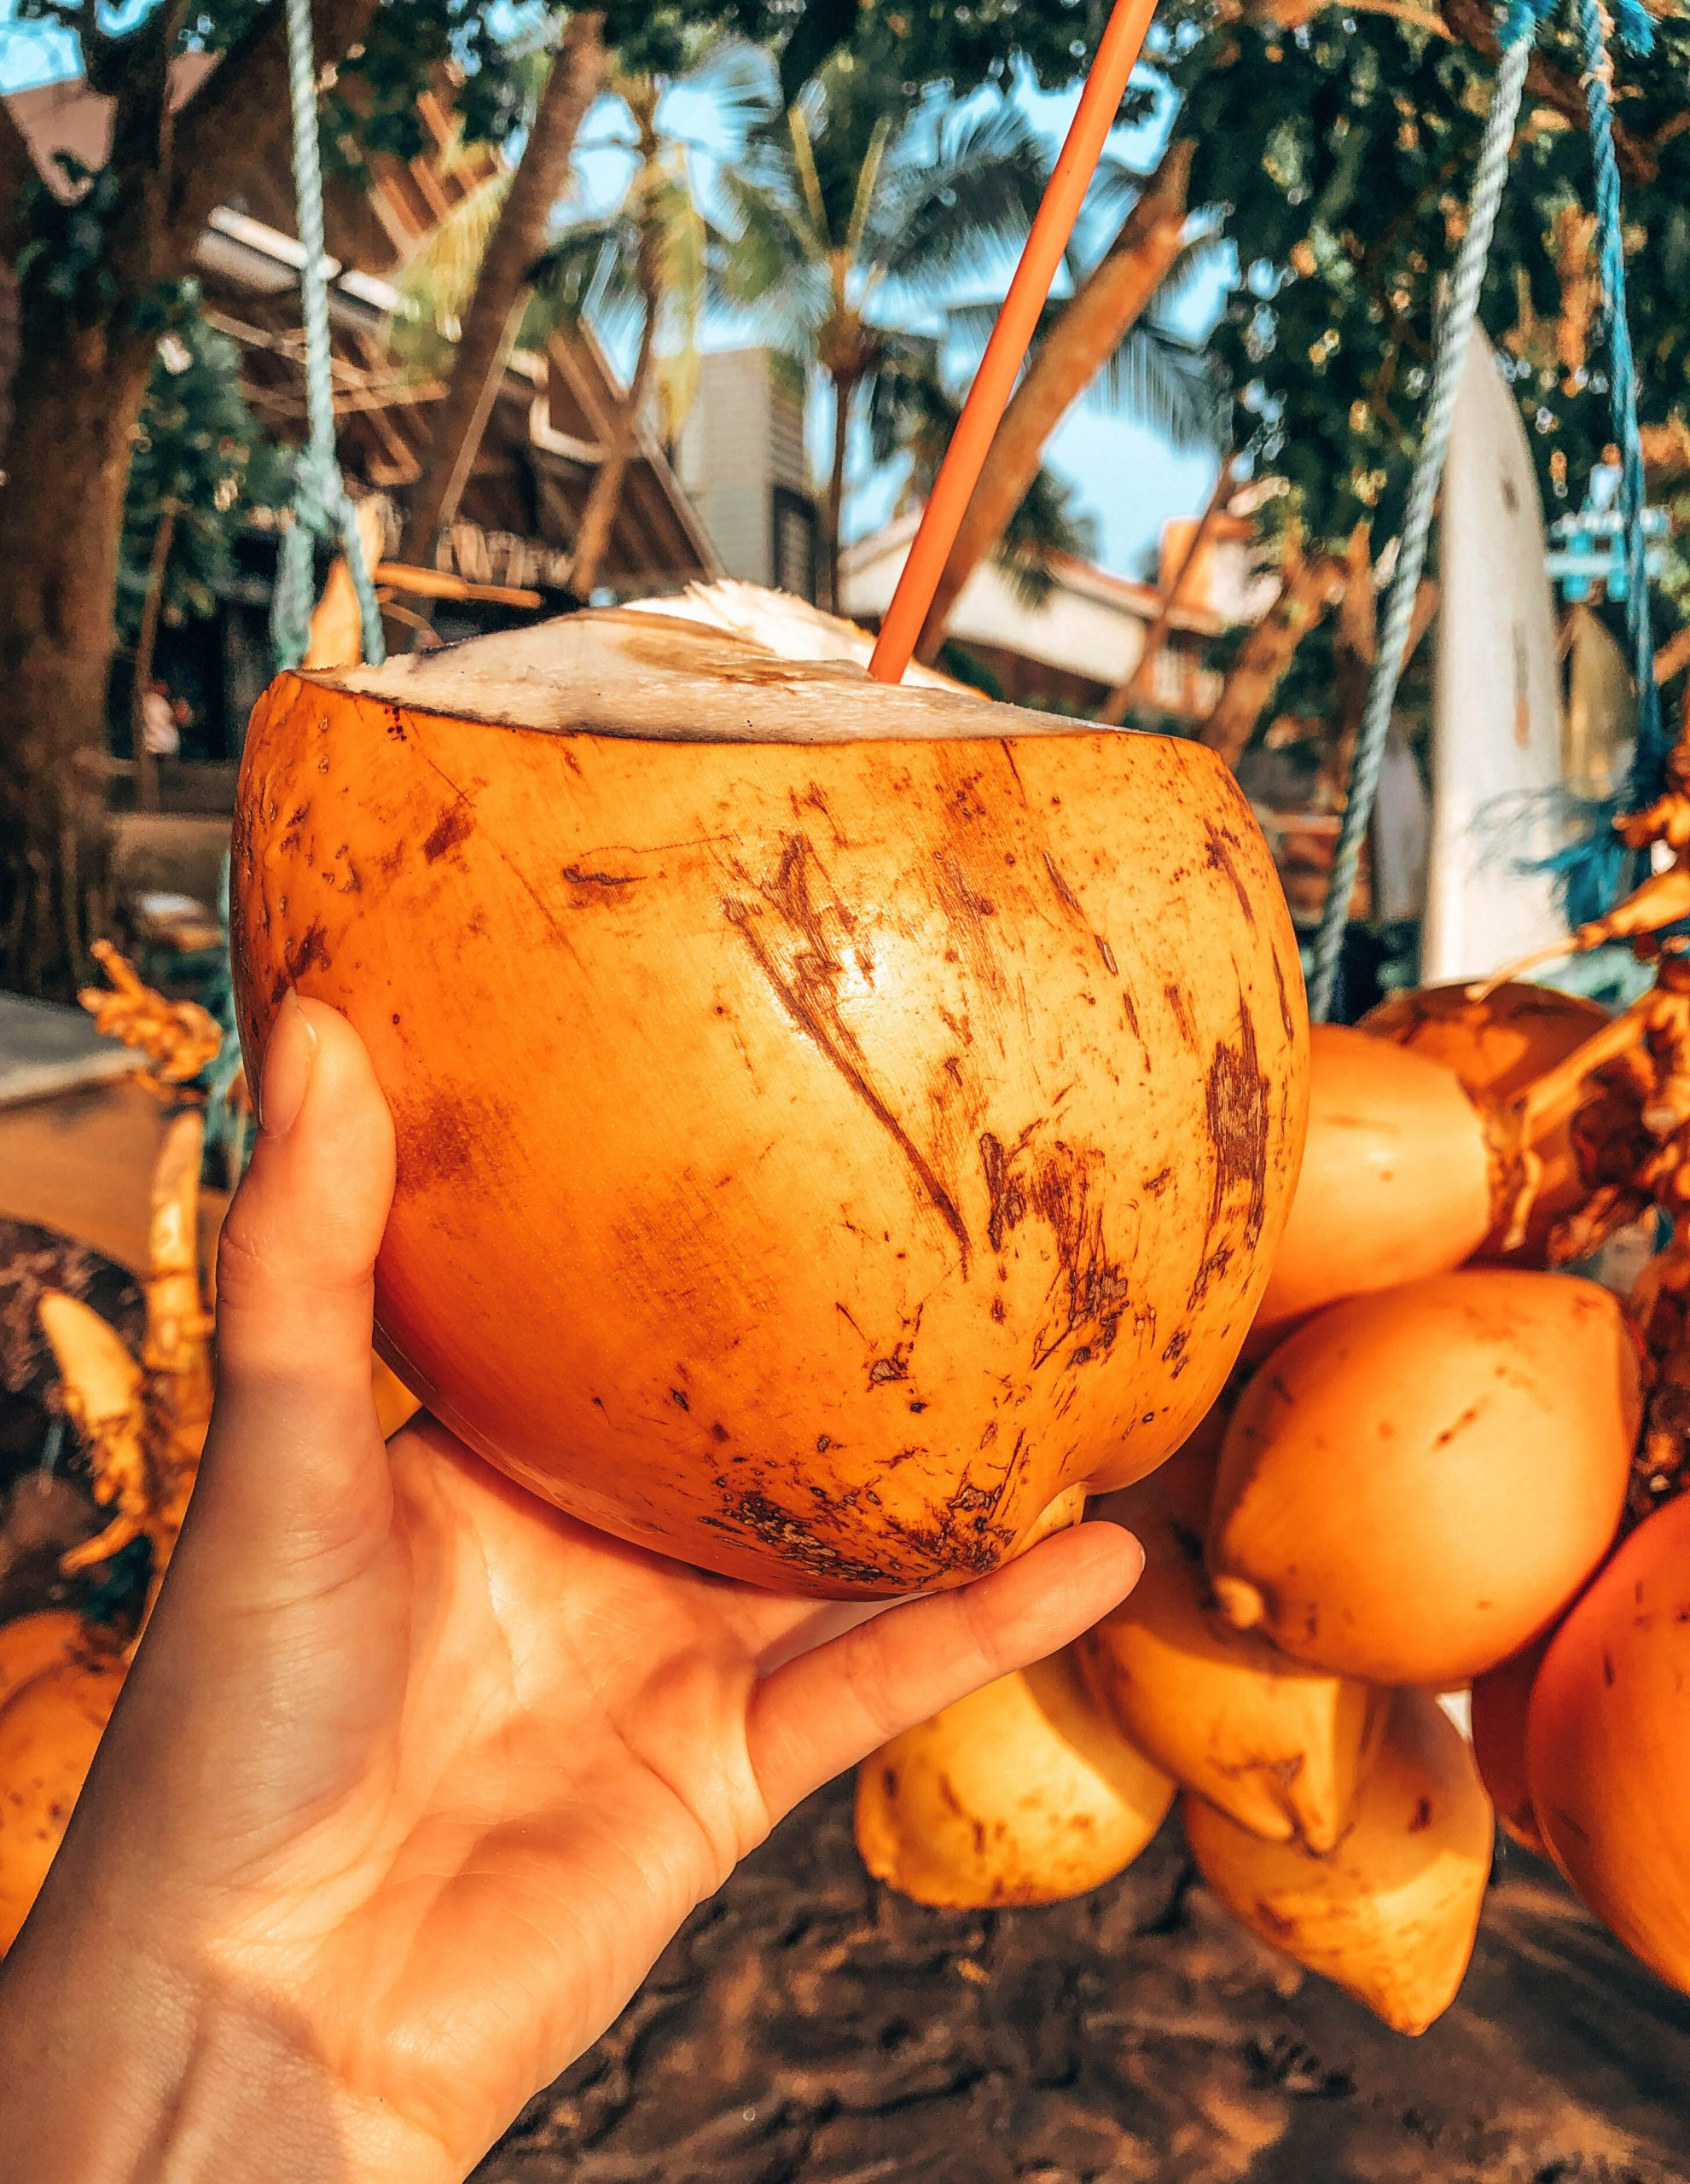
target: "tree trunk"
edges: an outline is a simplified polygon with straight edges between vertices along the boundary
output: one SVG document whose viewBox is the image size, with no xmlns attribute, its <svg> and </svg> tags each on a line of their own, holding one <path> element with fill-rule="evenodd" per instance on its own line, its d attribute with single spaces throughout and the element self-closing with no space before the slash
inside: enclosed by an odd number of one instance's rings
<svg viewBox="0 0 1690 2184">
<path fill-rule="evenodd" d="M 1250 632 L 1226 682 L 1215 709 L 1202 729 L 1200 738 L 1235 769 L 1251 741 L 1258 721 L 1282 678 L 1303 639 L 1319 622 L 1329 606 L 1338 563 L 1322 554 L 1309 560 L 1294 546 L 1279 597 Z"/>
<path fill-rule="evenodd" d="M 1082 281 L 1039 346 L 1008 407 L 935 593 L 917 649 L 920 659 L 931 662 L 942 643 L 955 601 L 977 566 L 991 554 L 1040 468 L 1046 446 L 1054 431 L 1141 317 L 1183 248 L 1192 145 L 1170 145 L 1103 258 Z"/>
<path fill-rule="evenodd" d="M 69 990 L 81 974 L 107 861 L 101 759 L 114 637 L 113 614 L 122 508 L 133 430 L 147 387 L 153 340 L 127 329 L 127 306 L 119 306 L 113 326 L 78 328 L 66 344 L 24 344 L 0 511 L 0 983 L 29 991 Z"/>
<path fill-rule="evenodd" d="M 832 457 L 828 486 L 822 513 L 822 563 L 825 597 L 822 604 L 833 614 L 842 614 L 840 570 L 840 537 L 851 410 L 857 382 L 854 377 L 833 376 L 833 386 L 835 407 Z"/>
<path fill-rule="evenodd" d="M 526 146 L 483 257 L 473 298 L 464 317 L 446 392 L 431 413 L 429 445 L 409 500 L 398 559 L 415 566 L 429 565 L 437 537 L 470 471 L 535 261 L 545 246 L 552 211 L 564 190 L 578 126 L 601 88 L 605 64 L 602 11 L 587 10 L 572 15 L 538 103 Z"/>
<path fill-rule="evenodd" d="M 626 475 L 634 452 L 655 362 L 655 343 L 661 302 L 663 240 L 653 210 L 656 195 L 651 187 L 656 150 L 653 100 L 648 110 L 636 110 L 641 128 L 645 169 L 640 183 L 642 202 L 647 208 L 639 235 L 637 278 L 642 300 L 642 321 L 636 362 L 624 398 L 617 413 L 610 441 L 601 451 L 600 464 L 583 512 L 569 579 L 571 589 L 578 597 L 589 598 L 595 584 L 609 543 Z"/>
<path fill-rule="evenodd" d="M 162 508 L 149 560 L 148 584 L 138 632 L 131 693 L 131 723 L 133 752 L 136 770 L 136 801 L 139 810 L 154 812 L 159 806 L 157 761 L 147 741 L 144 703 L 151 682 L 168 561 L 176 529 L 177 507 L 167 502 Z"/>
<path fill-rule="evenodd" d="M 1125 721 L 1147 694 L 1154 670 L 1188 577 L 1196 564 L 1215 520 L 1234 490 L 1234 458 L 1230 456 L 1223 462 L 1178 567 L 1143 642 L 1139 659 L 1128 678 L 1110 693 L 1096 717 L 1104 724 L 1117 725 Z"/>
</svg>

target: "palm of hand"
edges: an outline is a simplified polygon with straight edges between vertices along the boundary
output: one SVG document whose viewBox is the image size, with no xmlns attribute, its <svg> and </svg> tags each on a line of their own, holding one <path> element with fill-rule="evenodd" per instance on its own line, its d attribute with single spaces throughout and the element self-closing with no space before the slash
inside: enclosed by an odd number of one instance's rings
<svg viewBox="0 0 1690 2184">
<path fill-rule="evenodd" d="M 199 1716 L 219 1780 L 206 1798 L 212 1760 L 191 1767 L 200 1827 L 195 1884 L 214 1903 L 212 1944 L 234 1987 L 283 1995 L 356 2128 L 360 2113 L 403 2125 L 444 2154 L 443 2173 L 459 2175 L 518 2106 L 603 2030 L 688 1913 L 766 1832 L 773 1815 L 759 1771 L 776 1775 L 781 1806 L 828 1771 L 828 1756 L 791 1751 L 787 1686 L 764 1675 L 785 1653 L 858 1617 L 688 1570 L 538 1508 L 427 1420 L 391 1444 L 392 1496 L 375 1496 L 364 1536 L 345 1540 L 317 1585 L 270 1602 L 264 1628 L 239 1637 L 310 1675 L 312 1700 L 277 1734 L 246 1738 L 232 1769 L 224 1723 Z M 166 1606 L 156 1637 L 161 1650 L 176 1640 Z"/>
</svg>

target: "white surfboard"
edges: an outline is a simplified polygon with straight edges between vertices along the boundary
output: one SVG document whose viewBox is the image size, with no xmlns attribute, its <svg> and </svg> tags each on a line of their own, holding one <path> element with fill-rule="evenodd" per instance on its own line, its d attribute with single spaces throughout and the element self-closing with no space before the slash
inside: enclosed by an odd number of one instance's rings
<svg viewBox="0 0 1690 2184">
<path fill-rule="evenodd" d="M 1443 490 L 1432 750 L 1432 803 L 1421 973 L 1426 983 L 1482 976 L 1565 932 L 1550 878 L 1519 868 L 1559 847 L 1565 836 L 1552 798 L 1563 775 L 1563 720 L 1554 616 L 1547 573 L 1542 513 L 1523 424 L 1488 343 L 1476 332 L 1466 359 Z"/>
</svg>

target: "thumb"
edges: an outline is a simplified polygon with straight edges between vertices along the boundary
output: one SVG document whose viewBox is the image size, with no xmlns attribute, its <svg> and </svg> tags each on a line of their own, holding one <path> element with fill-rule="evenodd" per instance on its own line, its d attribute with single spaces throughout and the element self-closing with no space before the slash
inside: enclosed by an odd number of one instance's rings
<svg viewBox="0 0 1690 2184">
<path fill-rule="evenodd" d="M 374 1266 L 392 1199 L 394 1172 L 393 1128 L 366 1050 L 352 1026 L 331 1008 L 288 993 L 272 1023 L 263 1059 L 258 1143 L 223 1229 L 218 1257 L 218 1392 L 189 1531 L 215 1531 L 218 1550 L 248 1583 L 262 1571 L 265 1589 L 334 1581 L 323 1559 L 339 1560 L 385 1531 L 391 1506 L 387 1467 L 371 1388 Z"/>
</svg>

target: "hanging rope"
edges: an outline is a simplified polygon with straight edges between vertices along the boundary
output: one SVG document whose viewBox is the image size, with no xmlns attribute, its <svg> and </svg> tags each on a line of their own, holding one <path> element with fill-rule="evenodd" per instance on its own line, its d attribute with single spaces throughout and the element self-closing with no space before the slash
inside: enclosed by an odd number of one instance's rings
<svg viewBox="0 0 1690 2184">
<path fill-rule="evenodd" d="M 1392 711 L 1399 685 L 1437 491 L 1449 448 L 1460 380 L 1478 311 L 1495 223 L 1503 192 L 1527 68 L 1541 16 L 1548 8 L 1518 0 L 1506 26 L 1502 53 L 1476 171 L 1468 221 L 1458 253 L 1449 303 L 1437 337 L 1432 382 L 1352 768 L 1342 822 L 1321 917 L 1313 947 L 1309 991 L 1311 1015 L 1326 1021 L 1333 1003 L 1350 902 L 1381 771 Z"/>
<path fill-rule="evenodd" d="M 1643 808 L 1663 793 L 1670 740 L 1664 731 L 1655 674 L 1646 557 L 1644 464 L 1636 404 L 1636 376 L 1629 328 L 1621 189 L 1612 130 L 1612 22 L 1603 0 L 1578 0 L 1588 114 L 1593 151 L 1601 283 L 1601 328 L 1608 355 L 1613 431 L 1621 456 L 1620 502 L 1627 553 L 1626 625 L 1636 698 L 1636 735 L 1624 802 L 1628 809 Z M 1629 884 L 1637 861 L 1617 843 L 1612 827 L 1620 804 L 1612 797 L 1592 806 L 1583 837 L 1547 861 L 1546 868 L 1559 874 L 1563 906 L 1571 925 L 1579 925 L 1602 915 Z M 1620 37 L 1629 49 L 1645 55 L 1652 48 L 1652 26 L 1637 0 L 1617 0 Z"/>
<path fill-rule="evenodd" d="M 272 644 L 279 666 L 296 666 L 305 654 L 316 592 L 314 553 L 316 540 L 339 533 L 360 607 L 364 657 L 372 665 L 386 658 L 380 613 L 353 508 L 340 469 L 335 438 L 322 177 L 310 0 L 287 0 L 290 91 L 299 237 L 304 253 L 301 288 L 305 352 L 308 436 L 295 461 L 293 520 L 282 536 L 271 613 Z"/>
</svg>

